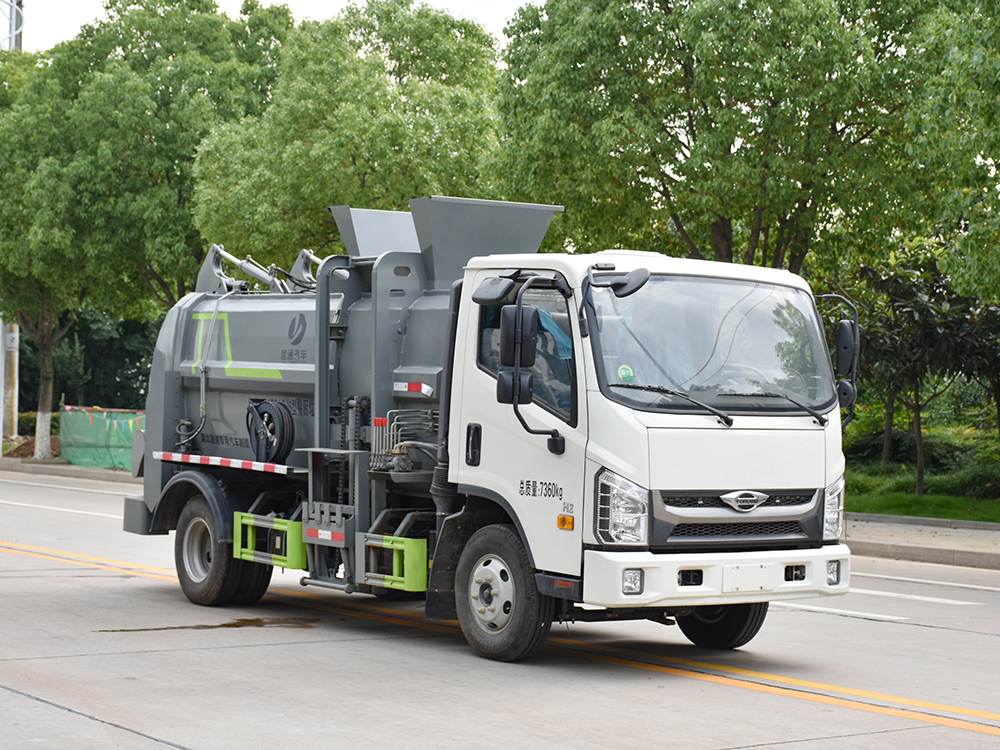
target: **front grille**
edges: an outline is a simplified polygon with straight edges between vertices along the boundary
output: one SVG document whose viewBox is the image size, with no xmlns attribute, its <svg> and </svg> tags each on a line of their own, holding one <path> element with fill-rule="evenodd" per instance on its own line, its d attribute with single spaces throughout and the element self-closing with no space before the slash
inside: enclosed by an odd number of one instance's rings
<svg viewBox="0 0 1000 750">
<path fill-rule="evenodd" d="M 671 536 L 688 538 L 721 537 L 731 538 L 738 537 L 755 537 L 797 535 L 802 534 L 803 530 L 798 522 L 792 521 L 779 522 L 714 523 L 706 524 L 680 524 L 675 527 Z"/>
<path fill-rule="evenodd" d="M 730 508 L 720 497 L 727 492 L 720 492 L 716 494 L 701 493 L 692 495 L 662 495 L 662 500 L 665 506 L 673 508 Z M 805 505 L 812 501 L 816 491 L 803 490 L 780 493 L 779 492 L 767 493 L 769 497 L 760 507 L 784 507 Z"/>
</svg>

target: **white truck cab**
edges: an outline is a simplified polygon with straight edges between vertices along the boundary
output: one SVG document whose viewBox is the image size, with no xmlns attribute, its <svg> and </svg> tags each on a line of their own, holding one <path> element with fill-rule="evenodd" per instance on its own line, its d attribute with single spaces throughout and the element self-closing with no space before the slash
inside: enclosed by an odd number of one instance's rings
<svg viewBox="0 0 1000 750">
<path fill-rule="evenodd" d="M 667 609 L 690 617 L 709 611 L 719 618 L 728 604 L 751 604 L 744 619 L 762 621 L 767 601 L 847 593 L 851 555 L 844 543 L 844 471 L 838 391 L 822 326 L 810 289 L 803 279 L 785 271 L 671 258 L 650 253 L 608 251 L 591 255 L 540 255 L 473 258 L 467 266 L 457 335 L 450 430 L 452 448 L 451 479 L 462 493 L 508 504 L 534 568 L 551 574 L 586 607 Z M 517 369 L 501 363 L 503 307 L 516 311 L 518 300 L 535 327 L 521 345 L 534 348 L 533 364 Z M 753 636 L 743 622 L 737 637 L 695 634 L 703 644 L 730 648 Z M 530 388 L 530 398 L 497 395 L 506 373 Z M 486 302 L 474 305 L 479 289 Z"/>
</svg>

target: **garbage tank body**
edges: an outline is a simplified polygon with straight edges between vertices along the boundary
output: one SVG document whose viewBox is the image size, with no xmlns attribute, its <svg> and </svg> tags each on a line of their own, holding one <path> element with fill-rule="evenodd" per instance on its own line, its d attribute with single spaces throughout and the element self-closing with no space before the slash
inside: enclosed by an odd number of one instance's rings
<svg viewBox="0 0 1000 750">
<path fill-rule="evenodd" d="M 147 401 L 147 429 L 145 435 L 145 504 L 152 510 L 176 467 L 153 458 L 156 451 L 189 453 L 252 461 L 256 459 L 248 429 L 248 406 L 253 402 L 283 402 L 292 416 L 292 449 L 282 463 L 304 469 L 308 466 L 307 447 L 342 447 L 343 425 L 337 408 L 348 399 L 368 399 L 370 419 L 362 438 L 373 441 L 372 423 L 403 412 L 438 414 L 448 353 L 449 290 L 473 255 L 536 252 L 557 207 L 448 198 L 434 196 L 411 201 L 411 213 L 332 207 L 349 255 L 329 257 L 320 268 L 335 267 L 341 272 L 329 280 L 329 331 L 318 330 L 315 290 L 298 293 L 254 292 L 228 286 L 203 270 L 197 291 L 186 296 L 168 313 L 157 340 Z M 437 425 L 421 420 L 406 436 L 424 442 L 437 441 Z M 317 424 L 317 388 L 325 388 L 332 414 Z M 327 346 L 328 374 L 316 374 L 317 348 Z"/>
</svg>

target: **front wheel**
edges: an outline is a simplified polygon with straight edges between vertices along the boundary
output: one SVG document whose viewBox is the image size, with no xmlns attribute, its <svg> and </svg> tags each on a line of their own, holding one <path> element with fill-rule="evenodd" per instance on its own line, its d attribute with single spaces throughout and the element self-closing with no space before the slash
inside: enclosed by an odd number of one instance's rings
<svg viewBox="0 0 1000 750">
<path fill-rule="evenodd" d="M 233 558 L 232 543 L 220 543 L 214 516 L 206 499 L 199 494 L 190 498 L 181 512 L 178 522 L 175 541 L 175 563 L 181 587 L 184 593 L 192 603 L 207 606 L 215 606 L 229 603 L 241 579 L 240 561 Z"/>
<path fill-rule="evenodd" d="M 477 655 L 493 660 L 511 662 L 526 659 L 539 649 L 547 637 L 553 617 L 554 600 L 538 592 L 527 554 L 516 531 L 509 525 L 490 525 L 475 532 L 465 546 L 458 562 L 455 588 L 458 617 L 465 638 Z"/>
<path fill-rule="evenodd" d="M 697 646 L 715 649 L 734 649 L 746 644 L 758 633 L 764 621 L 768 608 L 768 602 L 762 603 L 738 604 L 698 607 L 689 615 L 675 617 L 677 624 L 686 637 Z"/>
</svg>

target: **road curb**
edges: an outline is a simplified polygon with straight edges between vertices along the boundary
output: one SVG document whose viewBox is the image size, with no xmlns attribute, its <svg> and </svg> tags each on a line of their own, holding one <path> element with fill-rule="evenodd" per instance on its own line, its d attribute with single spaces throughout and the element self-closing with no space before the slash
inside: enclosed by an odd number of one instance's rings
<svg viewBox="0 0 1000 750">
<path fill-rule="evenodd" d="M 72 478 L 83 478 L 127 484 L 142 485 L 142 479 L 134 478 L 130 472 L 112 469 L 78 466 L 60 461 L 36 461 L 32 459 L 3 458 L 0 461 L 0 471 L 17 472 L 38 475 L 58 476 Z"/>
<path fill-rule="evenodd" d="M 853 557 L 869 557 L 893 559 L 974 568 L 1000 570 L 1000 554 L 996 553 L 923 546 L 901 543 L 893 543 L 859 540 L 855 541 L 849 538 L 846 542 L 851 551 Z"/>
<path fill-rule="evenodd" d="M 938 527 L 958 529 L 985 530 L 1000 531 L 1000 523 L 996 523 L 972 521 L 920 517 L 857 513 L 846 513 L 847 521 L 857 521 Z"/>
</svg>

